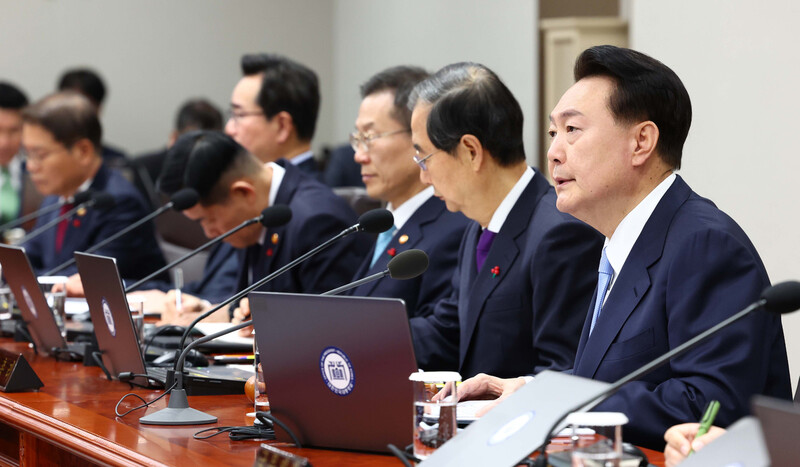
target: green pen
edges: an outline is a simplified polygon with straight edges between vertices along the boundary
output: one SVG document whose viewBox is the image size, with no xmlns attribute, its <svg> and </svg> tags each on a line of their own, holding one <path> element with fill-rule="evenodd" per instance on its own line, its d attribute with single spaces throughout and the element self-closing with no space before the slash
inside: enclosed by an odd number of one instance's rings
<svg viewBox="0 0 800 467">
<path fill-rule="evenodd" d="M 697 434 L 695 435 L 695 439 L 706 434 L 712 425 L 716 417 L 720 407 L 720 403 L 716 400 L 712 400 L 707 405 L 702 418 L 699 423 L 700 425 Z M 695 451 L 691 450 L 689 454 L 691 454 Z"/>
</svg>

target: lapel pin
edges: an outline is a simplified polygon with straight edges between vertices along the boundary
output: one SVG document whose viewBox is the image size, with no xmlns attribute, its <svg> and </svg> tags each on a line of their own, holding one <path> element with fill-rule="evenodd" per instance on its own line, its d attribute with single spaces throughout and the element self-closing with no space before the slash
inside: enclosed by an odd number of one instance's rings
<svg viewBox="0 0 800 467">
<path fill-rule="evenodd" d="M 87 211 L 85 207 L 82 207 L 78 209 L 76 213 L 79 216 L 83 216 L 85 215 Z"/>
<path fill-rule="evenodd" d="M 392 257 L 394 257 L 397 253 L 397 252 L 396 248 L 389 248 L 387 251 L 388 255 Z"/>
<path fill-rule="evenodd" d="M 492 276 L 493 278 L 497 277 L 498 274 L 499 276 L 500 271 L 499 266 L 494 266 L 491 270 Z"/>
<path fill-rule="evenodd" d="M 266 256 L 269 257 L 273 256 L 273 250 L 272 248 L 268 248 L 265 253 Z"/>
<path fill-rule="evenodd" d="M 278 233 L 273 233 L 271 237 L 271 241 L 274 245 L 278 243 L 279 239 L 279 237 Z"/>
<path fill-rule="evenodd" d="M 81 223 L 79 219 L 74 219 L 73 222 L 73 226 L 76 228 L 80 227 Z"/>
<path fill-rule="evenodd" d="M 398 240 L 399 244 L 405 244 L 409 239 L 408 235 L 407 235 L 403 234 L 405 235 L 400 236 Z"/>
</svg>

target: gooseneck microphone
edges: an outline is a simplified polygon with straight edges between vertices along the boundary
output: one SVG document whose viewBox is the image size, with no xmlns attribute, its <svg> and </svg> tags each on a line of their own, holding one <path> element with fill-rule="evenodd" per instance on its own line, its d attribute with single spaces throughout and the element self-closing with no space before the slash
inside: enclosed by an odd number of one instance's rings
<svg viewBox="0 0 800 467">
<path fill-rule="evenodd" d="M 181 339 L 178 351 L 184 348 L 185 342 L 194 326 L 199 322 L 230 303 L 241 298 L 310 258 L 345 236 L 357 232 L 380 233 L 387 230 L 392 226 L 394 221 L 392 213 L 385 209 L 375 209 L 362 214 L 359 218 L 357 223 L 341 232 L 328 240 L 251 285 L 207 311 L 201 314 L 186 327 Z M 176 369 L 178 368 L 176 359 Z"/>
<path fill-rule="evenodd" d="M 762 308 L 769 312 L 780 314 L 790 313 L 800 308 L 800 282 L 794 281 L 787 281 L 766 288 L 762 293 L 759 300 L 751 304 L 739 312 L 687 341 L 625 376 L 612 384 L 601 394 L 583 402 L 569 410 L 550 427 L 549 433 L 541 449 L 540 455 L 537 459 L 542 458 L 546 463 L 546 456 L 545 449 L 554 435 L 558 426 L 570 413 L 578 411 L 584 412 L 590 410 L 609 398 L 627 383 L 648 374 L 673 358 L 678 357 L 723 329 L 745 317 L 755 310 Z"/>
<path fill-rule="evenodd" d="M 170 201 L 146 216 L 122 230 L 87 249 L 84 253 L 93 253 L 117 239 L 139 227 L 145 223 L 171 209 L 181 211 L 192 207 L 199 201 L 199 195 L 193 188 L 185 188 L 176 192 L 171 196 Z M 52 275 L 75 263 L 75 258 L 73 257 L 44 274 L 46 277 Z"/>
<path fill-rule="evenodd" d="M 418 276 L 422 274 L 427 270 L 429 263 L 428 255 L 424 251 L 417 249 L 411 249 L 400 253 L 389 261 L 385 270 L 323 293 L 320 295 L 336 295 L 340 293 L 370 282 L 389 276 L 393 279 L 400 280 L 407 280 Z"/>
<path fill-rule="evenodd" d="M 236 227 L 223 234 L 212 239 L 202 245 L 131 285 L 125 289 L 125 293 L 128 293 L 150 280 L 177 265 L 187 260 L 202 251 L 218 243 L 233 234 L 244 228 L 257 223 L 261 223 L 265 227 L 276 227 L 286 224 L 291 219 L 292 215 L 291 209 L 285 205 L 274 205 L 263 210 L 260 215 L 243 222 Z"/>
<path fill-rule="evenodd" d="M 0 232 L 5 232 L 5 231 L 23 224 L 28 221 L 37 218 L 42 215 L 49 213 L 58 209 L 68 201 L 66 198 L 55 203 L 23 216 L 19 217 L 18 218 L 0 226 Z M 72 201 L 75 204 L 80 204 L 88 200 L 92 194 L 92 190 L 85 190 L 74 195 Z"/>
<path fill-rule="evenodd" d="M 86 189 L 86 191 L 76 194 L 73 203 L 76 205 L 71 209 L 47 223 L 32 231 L 20 240 L 20 244 L 28 241 L 40 235 L 49 229 L 58 224 L 65 219 L 70 217 L 80 210 L 85 208 L 106 209 L 113 207 L 116 203 L 115 199 L 110 194 L 103 192 L 94 192 Z"/>
</svg>

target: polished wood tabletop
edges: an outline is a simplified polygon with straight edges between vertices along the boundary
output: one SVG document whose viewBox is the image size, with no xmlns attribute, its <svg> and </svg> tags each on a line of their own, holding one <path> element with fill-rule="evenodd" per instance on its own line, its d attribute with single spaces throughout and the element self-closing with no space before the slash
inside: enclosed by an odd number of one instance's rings
<svg viewBox="0 0 800 467">
<path fill-rule="evenodd" d="M 252 404 L 244 395 L 212 396 L 194 396 L 189 398 L 191 407 L 219 417 L 219 424 L 181 427 L 162 427 L 139 424 L 139 417 L 166 407 L 166 397 L 151 408 L 134 412 L 122 418 L 115 416 L 114 408 L 120 398 L 128 392 L 134 392 L 148 401 L 160 395 L 161 391 L 136 388 L 132 390 L 127 384 L 107 380 L 98 367 L 84 367 L 80 362 L 66 362 L 35 355 L 26 344 L 12 342 L 8 339 L 0 339 L 0 348 L 23 354 L 45 386 L 36 392 L 0 393 L 0 465 L 83 465 L 88 461 L 101 465 L 252 465 L 261 441 L 233 441 L 223 434 L 208 440 L 194 440 L 192 435 L 202 429 L 214 426 L 239 426 L 252 425 L 253 419 L 245 415 L 252 410 Z M 277 442 L 278 447 L 310 459 L 315 467 L 341 465 L 363 466 L 402 465 L 393 456 L 321 449 L 298 449 Z M 655 465 L 663 465 L 663 454 L 647 450 L 646 454 Z M 138 403 L 135 398 L 129 398 L 130 404 Z"/>
</svg>

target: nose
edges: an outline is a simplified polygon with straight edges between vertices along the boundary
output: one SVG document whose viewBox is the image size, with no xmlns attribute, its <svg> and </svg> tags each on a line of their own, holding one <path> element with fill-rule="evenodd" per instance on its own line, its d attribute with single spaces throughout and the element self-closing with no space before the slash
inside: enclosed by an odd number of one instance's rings
<svg viewBox="0 0 800 467">
<path fill-rule="evenodd" d="M 432 182 L 428 171 L 422 170 L 420 167 L 420 181 L 425 184 L 428 185 L 432 185 Z"/>
<path fill-rule="evenodd" d="M 235 135 L 236 131 L 236 125 L 233 118 L 228 118 L 224 129 L 226 134 L 232 137 Z"/>
<path fill-rule="evenodd" d="M 354 161 L 359 164 L 362 165 L 369 163 L 370 160 L 369 155 L 363 148 L 363 144 L 359 144 L 357 149 L 354 154 Z"/>
<path fill-rule="evenodd" d="M 557 136 L 552 139 L 550 145 L 547 152 L 547 156 L 548 162 L 551 166 L 563 163 L 565 159 L 565 153 L 561 144 Z"/>
</svg>

